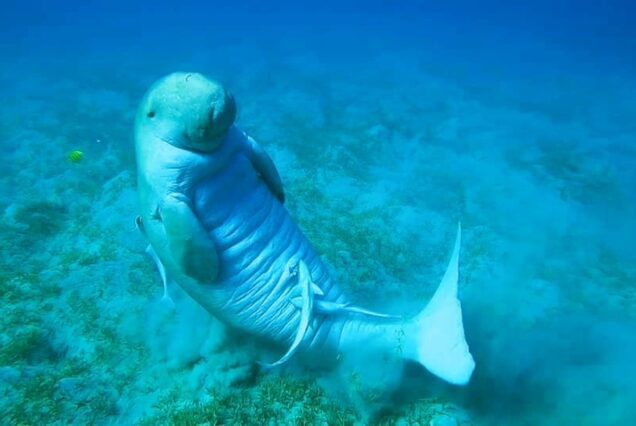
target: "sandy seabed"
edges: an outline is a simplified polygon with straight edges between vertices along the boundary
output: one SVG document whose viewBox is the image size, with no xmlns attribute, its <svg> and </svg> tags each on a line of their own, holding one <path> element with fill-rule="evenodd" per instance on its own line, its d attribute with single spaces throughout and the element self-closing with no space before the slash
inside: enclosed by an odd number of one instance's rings
<svg viewBox="0 0 636 426">
<path fill-rule="evenodd" d="M 201 56 L 141 65 L 118 57 L 86 56 L 78 63 L 24 58 L 2 67 L 0 212 L 0 417 L 5 424 L 84 423 L 147 424 L 432 424 L 436 425 L 531 424 L 623 425 L 635 421 L 632 402 L 636 400 L 636 258 L 631 246 L 636 234 L 636 81 L 625 77 L 606 78 L 590 73 L 475 78 L 458 64 L 443 65 L 416 52 L 398 51 L 338 62 L 316 54 L 293 52 L 271 58 L 235 45 L 223 61 Z M 280 348 L 263 348 L 251 339 L 236 338 L 176 288 L 169 288 L 175 305 L 163 303 L 160 279 L 145 251 L 146 243 L 134 226 L 136 198 L 132 128 L 136 105 L 152 80 L 177 69 L 198 71 L 225 82 L 234 92 L 240 108 L 238 124 L 262 143 L 277 164 L 286 188 L 289 210 L 352 298 L 369 307 L 412 313 L 424 306 L 444 272 L 457 221 L 463 224 L 460 289 L 467 338 L 478 365 L 471 384 L 463 388 L 448 386 L 412 365 L 405 368 L 403 385 L 390 395 L 382 395 L 382 383 L 365 380 L 367 365 L 352 366 L 340 376 L 295 366 L 265 374 L 254 367 L 255 361 L 278 356 Z M 66 159 L 73 149 L 84 152 L 79 164 Z M 251 57 L 249 67 L 234 58 Z"/>
</svg>

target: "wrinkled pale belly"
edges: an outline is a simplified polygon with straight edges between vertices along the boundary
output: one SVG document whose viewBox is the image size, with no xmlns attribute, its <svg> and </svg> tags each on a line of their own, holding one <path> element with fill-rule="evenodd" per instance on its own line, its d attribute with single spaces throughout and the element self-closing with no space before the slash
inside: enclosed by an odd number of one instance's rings
<svg viewBox="0 0 636 426">
<path fill-rule="evenodd" d="M 288 345 L 296 334 L 300 318 L 300 311 L 289 301 L 288 292 L 298 283 L 293 279 L 281 283 L 281 277 L 291 259 L 304 261 L 310 272 L 312 281 L 323 290 L 325 300 L 343 302 L 343 297 L 339 289 L 333 282 L 326 267 L 292 219 L 286 209 L 271 193 L 257 176 L 245 176 L 243 170 L 243 175 L 220 179 L 204 183 L 198 192 L 195 204 L 196 212 L 215 243 L 220 257 L 220 267 L 215 310 L 214 314 L 234 327 Z M 316 314 L 303 341 L 302 348 L 337 344 L 342 322 Z M 223 181 L 232 181 L 233 185 L 227 187 L 228 183 Z"/>
</svg>

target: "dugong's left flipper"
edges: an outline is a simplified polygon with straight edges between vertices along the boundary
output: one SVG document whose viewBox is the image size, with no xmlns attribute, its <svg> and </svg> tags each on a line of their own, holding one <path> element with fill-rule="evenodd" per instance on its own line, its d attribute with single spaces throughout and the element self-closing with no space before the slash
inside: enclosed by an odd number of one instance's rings
<svg viewBox="0 0 636 426">
<path fill-rule="evenodd" d="M 172 193 L 165 197 L 160 207 L 160 215 L 164 226 L 169 249 L 177 266 L 188 276 L 202 283 L 211 283 L 215 281 L 218 273 L 219 265 L 218 255 L 214 244 L 192 210 L 186 197 L 181 194 Z"/>
<path fill-rule="evenodd" d="M 263 148 L 252 138 L 248 136 L 247 139 L 247 154 L 253 166 L 269 188 L 272 193 L 278 198 L 281 203 L 284 203 L 285 197 L 282 181 L 278 172 L 272 160 Z"/>
</svg>

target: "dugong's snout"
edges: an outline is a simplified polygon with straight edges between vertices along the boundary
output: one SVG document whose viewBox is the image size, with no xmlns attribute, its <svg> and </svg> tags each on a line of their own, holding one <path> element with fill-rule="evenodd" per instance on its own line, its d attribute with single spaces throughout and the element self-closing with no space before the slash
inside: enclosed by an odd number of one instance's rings
<svg viewBox="0 0 636 426">
<path fill-rule="evenodd" d="M 211 152 L 217 148 L 234 122 L 237 110 L 234 98 L 230 92 L 220 83 L 210 80 L 198 73 L 188 73 L 178 72 L 169 75 L 158 81 L 150 88 L 140 106 L 136 118 L 136 125 L 138 130 L 153 134 L 171 144 L 184 149 L 205 152 Z"/>
</svg>

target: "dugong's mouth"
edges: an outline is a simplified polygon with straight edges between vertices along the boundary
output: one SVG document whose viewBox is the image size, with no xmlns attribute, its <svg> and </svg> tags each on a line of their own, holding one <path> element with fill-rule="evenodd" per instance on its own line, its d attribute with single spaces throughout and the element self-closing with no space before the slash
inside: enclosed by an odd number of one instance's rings
<svg viewBox="0 0 636 426">
<path fill-rule="evenodd" d="M 154 136 L 157 140 L 164 142 L 180 150 L 191 152 L 198 154 L 209 154 L 210 152 L 196 147 L 191 144 L 186 142 L 185 140 L 181 140 L 167 136 L 163 135 L 159 135 L 155 133 Z"/>
<path fill-rule="evenodd" d="M 179 144 L 172 138 L 164 135 L 156 134 L 158 133 L 153 133 L 154 138 L 161 141 L 174 146 L 178 146 L 181 144 Z"/>
</svg>

